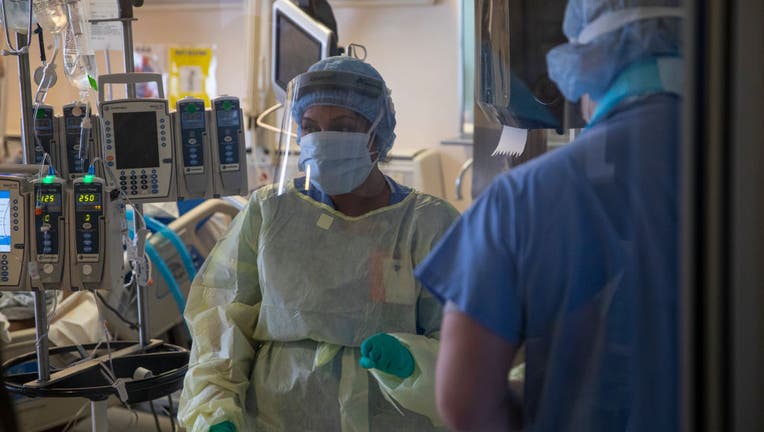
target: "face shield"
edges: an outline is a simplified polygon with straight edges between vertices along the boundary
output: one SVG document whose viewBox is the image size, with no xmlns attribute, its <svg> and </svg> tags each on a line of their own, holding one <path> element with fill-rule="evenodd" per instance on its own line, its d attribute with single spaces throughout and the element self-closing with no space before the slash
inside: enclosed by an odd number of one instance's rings
<svg viewBox="0 0 764 432">
<path fill-rule="evenodd" d="M 369 175 L 380 155 L 376 131 L 386 111 L 385 105 L 389 99 L 384 83 L 380 80 L 350 72 L 340 71 L 317 71 L 300 74 L 288 84 L 277 151 L 277 170 L 274 178 L 279 195 L 291 188 L 307 191 L 311 190 L 332 196 L 350 193 L 363 183 Z"/>
</svg>

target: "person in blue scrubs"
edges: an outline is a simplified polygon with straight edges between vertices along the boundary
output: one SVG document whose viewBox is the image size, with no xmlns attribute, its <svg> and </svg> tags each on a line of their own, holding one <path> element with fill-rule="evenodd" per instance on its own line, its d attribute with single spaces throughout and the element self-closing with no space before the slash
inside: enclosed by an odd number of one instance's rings
<svg viewBox="0 0 764 432">
<path fill-rule="evenodd" d="M 571 42 L 551 50 L 547 58 L 550 76 L 569 100 L 583 100 L 589 127 L 572 143 L 498 177 L 461 218 L 416 271 L 417 278 L 446 306 L 436 377 L 437 404 L 442 417 L 454 430 L 601 431 L 678 431 L 678 397 L 678 155 L 681 96 L 681 10 L 677 1 L 568 1 L 563 29 Z M 521 346 L 525 349 L 525 380 L 522 402 L 508 387 L 507 375 Z"/>
</svg>

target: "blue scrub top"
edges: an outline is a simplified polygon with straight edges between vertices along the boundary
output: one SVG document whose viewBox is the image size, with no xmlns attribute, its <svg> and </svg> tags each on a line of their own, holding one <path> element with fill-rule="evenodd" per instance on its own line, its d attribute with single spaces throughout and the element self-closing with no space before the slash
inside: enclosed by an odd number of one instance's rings
<svg viewBox="0 0 764 432">
<path fill-rule="evenodd" d="M 678 255 L 678 136 L 680 98 L 667 94 L 658 94 L 624 104 L 569 145 L 523 165 L 497 178 L 455 225 L 427 259 L 416 269 L 416 276 L 440 301 L 452 301 L 457 308 L 516 347 L 526 345 L 526 371 L 524 401 L 526 431 L 678 431 Z"/>
<path fill-rule="evenodd" d="M 317 187 L 311 187 L 307 190 L 305 190 L 305 177 L 299 177 L 294 180 L 295 189 L 308 196 L 314 200 L 336 209 L 334 204 L 332 201 L 330 196 L 322 191 Z M 385 177 L 391 190 L 390 202 L 389 205 L 394 205 L 404 200 L 412 190 L 411 188 L 401 185 L 396 182 L 391 178 L 385 175 Z"/>
</svg>

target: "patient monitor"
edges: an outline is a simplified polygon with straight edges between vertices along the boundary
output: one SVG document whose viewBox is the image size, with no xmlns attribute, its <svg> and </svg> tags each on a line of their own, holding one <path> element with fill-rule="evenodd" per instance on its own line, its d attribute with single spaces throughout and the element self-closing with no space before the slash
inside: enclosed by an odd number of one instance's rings
<svg viewBox="0 0 764 432">
<path fill-rule="evenodd" d="M 271 73 L 274 91 L 278 100 L 283 102 L 285 98 L 287 85 L 294 77 L 308 70 L 311 65 L 324 58 L 338 53 L 337 46 L 337 36 L 331 29 L 304 11 L 290 0 L 276 0 L 273 6 L 272 29 L 272 56 Z"/>
</svg>

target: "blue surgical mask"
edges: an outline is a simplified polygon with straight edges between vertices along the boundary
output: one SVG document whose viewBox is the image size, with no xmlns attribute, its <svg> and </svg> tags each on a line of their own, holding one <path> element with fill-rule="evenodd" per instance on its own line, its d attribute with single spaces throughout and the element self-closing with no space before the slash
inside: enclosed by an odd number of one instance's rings
<svg viewBox="0 0 764 432">
<path fill-rule="evenodd" d="M 325 131 L 310 133 L 300 138 L 300 153 L 298 165 L 299 169 L 306 172 L 309 168 L 310 181 L 328 195 L 338 195 L 348 193 L 354 190 L 364 182 L 369 175 L 376 161 L 372 161 L 369 151 L 371 133 Z"/>
</svg>

